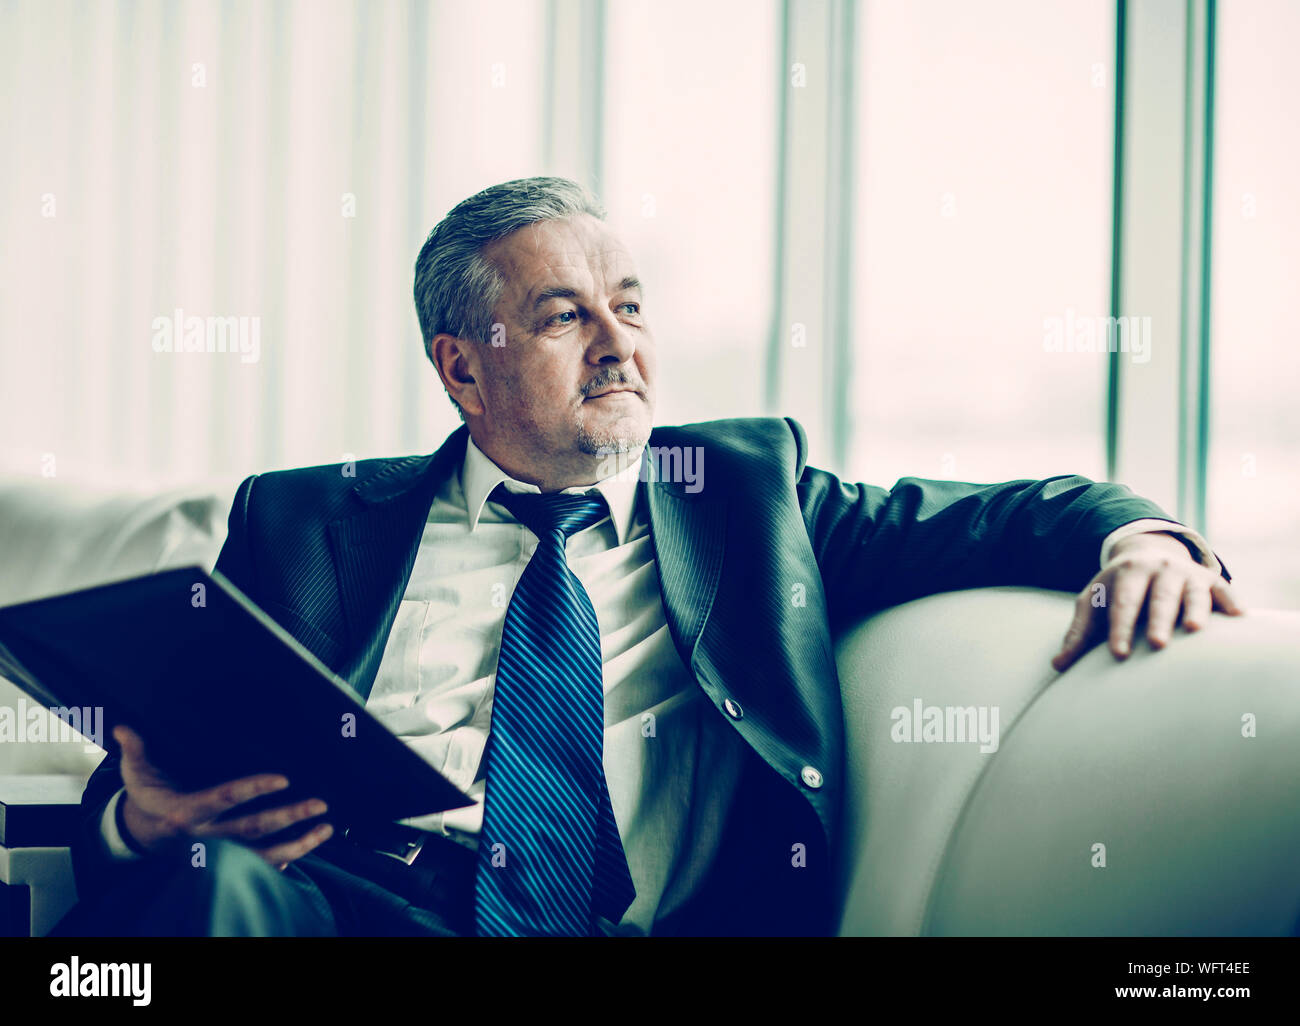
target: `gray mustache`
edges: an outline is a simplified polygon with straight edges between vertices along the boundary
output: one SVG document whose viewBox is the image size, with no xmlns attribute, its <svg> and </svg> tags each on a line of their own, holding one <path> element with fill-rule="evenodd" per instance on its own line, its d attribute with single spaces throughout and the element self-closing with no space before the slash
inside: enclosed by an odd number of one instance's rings
<svg viewBox="0 0 1300 1026">
<path fill-rule="evenodd" d="M 612 368 L 608 370 L 599 372 L 584 387 L 581 394 L 585 397 L 615 386 L 624 386 L 644 392 L 644 385 L 638 380 L 634 380 L 621 369 Z"/>
</svg>

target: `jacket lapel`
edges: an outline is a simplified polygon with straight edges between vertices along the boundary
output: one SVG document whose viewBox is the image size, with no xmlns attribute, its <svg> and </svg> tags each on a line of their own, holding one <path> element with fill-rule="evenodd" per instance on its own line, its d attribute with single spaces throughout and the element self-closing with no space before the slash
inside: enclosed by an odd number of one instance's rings
<svg viewBox="0 0 1300 1026">
<path fill-rule="evenodd" d="M 401 459 L 356 485 L 353 493 L 364 504 L 362 510 L 329 523 L 330 544 L 348 633 L 348 659 L 338 671 L 350 683 L 364 701 L 369 696 L 387 640 L 413 568 L 429 510 L 438 488 L 463 462 L 468 431 L 462 424 L 434 454 Z"/>
<path fill-rule="evenodd" d="M 641 485 L 643 496 L 648 504 L 650 528 L 667 621 L 677 649 L 687 667 L 695 673 L 695 653 L 716 598 L 723 561 L 727 508 L 724 492 L 687 492 L 680 482 L 657 480 L 657 466 L 651 445 L 646 454 L 649 471 Z"/>
</svg>

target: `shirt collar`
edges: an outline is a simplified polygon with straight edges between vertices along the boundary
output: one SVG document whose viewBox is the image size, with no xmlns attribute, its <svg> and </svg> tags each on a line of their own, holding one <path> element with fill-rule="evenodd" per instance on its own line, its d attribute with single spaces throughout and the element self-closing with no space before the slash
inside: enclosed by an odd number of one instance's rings
<svg viewBox="0 0 1300 1026">
<path fill-rule="evenodd" d="M 484 506 L 493 490 L 500 484 L 504 484 L 509 491 L 541 493 L 537 486 L 515 480 L 498 466 L 478 448 L 473 439 L 468 438 L 461 472 L 463 493 L 465 498 L 469 529 L 472 533 L 478 525 Z M 635 463 L 613 475 L 593 484 L 562 489 L 565 494 L 585 494 L 594 490 L 599 492 L 606 500 L 619 544 L 623 544 L 631 532 L 635 511 L 636 497 L 643 455 L 638 455 Z"/>
</svg>

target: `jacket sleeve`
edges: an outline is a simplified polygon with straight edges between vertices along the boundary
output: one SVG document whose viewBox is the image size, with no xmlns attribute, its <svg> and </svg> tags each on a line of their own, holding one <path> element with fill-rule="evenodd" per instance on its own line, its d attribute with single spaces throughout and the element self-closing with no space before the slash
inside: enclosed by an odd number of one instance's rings
<svg viewBox="0 0 1300 1026">
<path fill-rule="evenodd" d="M 1158 506 L 1119 484 L 1097 483 L 1076 475 L 985 485 L 905 477 L 890 489 L 843 482 L 833 475 L 806 465 L 806 440 L 801 426 L 788 420 L 797 442 L 797 495 L 823 581 L 833 627 L 886 607 L 938 592 L 985 586 L 1019 585 L 1069 591 L 1081 590 L 1097 571 L 1102 541 L 1117 527 L 1142 518 L 1176 522 Z"/>
<path fill-rule="evenodd" d="M 120 862 L 111 853 L 103 835 L 103 817 L 111 799 L 124 786 L 120 770 L 120 749 L 110 736 L 105 742 L 108 753 L 89 778 L 80 803 L 81 819 L 71 850 L 74 874 L 79 897 L 83 900 L 110 885 L 113 868 Z M 248 510 L 255 474 L 244 480 L 237 490 L 228 518 L 228 534 L 216 562 L 216 569 L 248 594 L 255 585 L 248 534 Z"/>
</svg>

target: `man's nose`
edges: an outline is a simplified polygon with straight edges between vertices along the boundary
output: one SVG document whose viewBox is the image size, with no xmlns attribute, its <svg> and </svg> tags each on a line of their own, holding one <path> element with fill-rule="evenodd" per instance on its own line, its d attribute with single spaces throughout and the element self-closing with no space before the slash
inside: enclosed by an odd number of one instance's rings
<svg viewBox="0 0 1300 1026">
<path fill-rule="evenodd" d="M 587 356 L 589 361 L 595 364 L 608 363 L 621 364 L 631 359 L 636 350 L 635 340 L 631 329 L 619 321 L 613 314 L 607 311 L 592 318 L 593 330 L 588 346 Z"/>
</svg>

